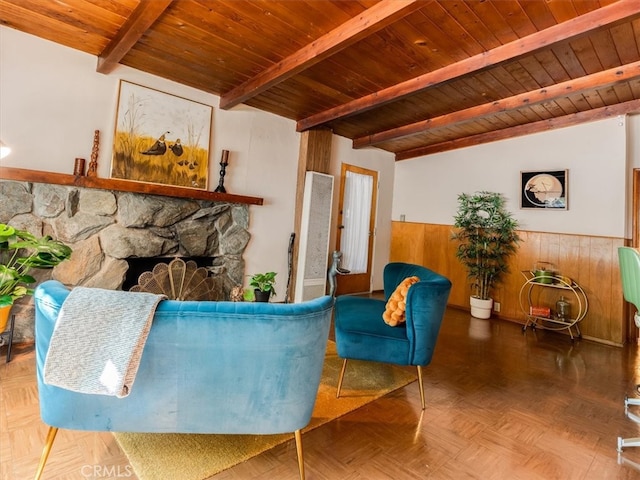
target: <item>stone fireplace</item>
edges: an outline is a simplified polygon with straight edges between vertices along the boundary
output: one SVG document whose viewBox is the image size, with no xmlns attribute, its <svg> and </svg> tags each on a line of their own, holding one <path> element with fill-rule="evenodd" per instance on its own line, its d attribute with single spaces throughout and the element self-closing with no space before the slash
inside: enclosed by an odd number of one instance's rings
<svg viewBox="0 0 640 480">
<path fill-rule="evenodd" d="M 79 285 L 121 290 L 129 266 L 128 259 L 162 257 L 161 261 L 178 256 L 207 259 L 208 269 L 215 277 L 220 290 L 216 295 L 221 299 L 228 299 L 230 290 L 236 285 L 243 285 L 244 269 L 243 253 L 249 241 L 248 222 L 249 216 L 248 205 L 230 202 L 182 198 L 54 184 L 0 180 L 0 223 L 6 223 L 39 236 L 47 234 L 68 244 L 73 250 L 72 256 L 53 270 L 34 270 L 33 274 L 39 281 L 54 278 L 69 286 Z M 12 311 L 16 315 L 15 342 L 33 340 L 34 313 L 32 299 L 27 297 L 16 303 Z"/>
</svg>

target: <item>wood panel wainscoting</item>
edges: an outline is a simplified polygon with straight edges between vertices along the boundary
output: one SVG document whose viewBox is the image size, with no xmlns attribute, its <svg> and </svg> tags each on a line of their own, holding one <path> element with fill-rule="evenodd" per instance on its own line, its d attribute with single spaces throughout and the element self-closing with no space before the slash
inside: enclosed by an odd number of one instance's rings
<svg viewBox="0 0 640 480">
<path fill-rule="evenodd" d="M 588 313 L 579 325 L 584 338 L 618 346 L 628 341 L 635 341 L 627 321 L 627 310 L 623 297 L 618 264 L 617 247 L 626 245 L 625 238 L 620 238 L 523 231 L 519 231 L 521 240 L 517 255 L 510 260 L 510 271 L 495 291 L 494 299 L 501 304 L 501 312 L 496 317 L 524 324 L 525 318 L 520 306 L 519 296 L 524 280 L 521 270 L 531 270 L 537 261 L 552 262 L 561 274 L 570 277 L 584 289 L 589 303 Z M 454 283 L 448 305 L 468 310 L 470 289 L 466 271 L 455 256 L 456 244 L 450 238 L 454 226 L 393 221 L 392 226 L 390 261 L 401 261 L 422 265 L 448 277 Z"/>
</svg>

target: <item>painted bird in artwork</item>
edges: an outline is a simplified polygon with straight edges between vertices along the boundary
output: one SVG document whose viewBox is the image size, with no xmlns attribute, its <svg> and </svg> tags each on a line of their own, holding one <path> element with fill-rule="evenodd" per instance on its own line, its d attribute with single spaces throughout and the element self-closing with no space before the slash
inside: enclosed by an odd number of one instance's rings
<svg viewBox="0 0 640 480">
<path fill-rule="evenodd" d="M 169 147 L 173 154 L 178 157 L 182 155 L 184 151 L 180 139 L 177 139 L 175 143 Z"/>
<path fill-rule="evenodd" d="M 165 134 L 171 133 L 167 131 L 161 135 L 150 148 L 145 151 L 139 153 L 145 155 L 162 155 L 166 153 L 167 147 L 165 141 Z"/>
<path fill-rule="evenodd" d="M 194 161 L 187 159 L 183 159 L 178 162 L 178 165 L 182 167 L 188 167 L 188 169 L 192 170 L 196 169 L 199 165 L 197 161 L 193 160 Z"/>
</svg>

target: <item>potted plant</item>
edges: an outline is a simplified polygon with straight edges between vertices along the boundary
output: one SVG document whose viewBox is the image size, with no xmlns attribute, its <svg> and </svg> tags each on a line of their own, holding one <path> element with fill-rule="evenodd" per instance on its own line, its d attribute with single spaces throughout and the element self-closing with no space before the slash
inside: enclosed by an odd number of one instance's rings
<svg viewBox="0 0 640 480">
<path fill-rule="evenodd" d="M 5 330 L 10 310 L 15 300 L 34 293 L 31 286 L 37 280 L 29 274 L 32 268 L 52 268 L 70 256 L 72 252 L 71 248 L 59 241 L 53 239 L 49 236 L 38 238 L 28 232 L 16 229 L 9 225 L 0 223 L 0 332 Z"/>
<path fill-rule="evenodd" d="M 254 292 L 255 300 L 259 302 L 268 302 L 271 294 L 276 294 L 274 286 L 276 273 L 273 272 L 254 274 L 251 276 L 249 285 L 254 288 Z"/>
<path fill-rule="evenodd" d="M 471 282 L 471 315 L 477 318 L 490 318 L 493 302 L 491 296 L 492 290 L 496 284 L 500 282 L 504 274 L 508 272 L 508 258 L 517 251 L 517 244 L 520 239 L 517 233 L 517 222 L 505 208 L 505 199 L 500 193 L 483 191 L 472 194 L 461 193 L 458 197 L 458 210 L 453 222 L 456 229 L 451 238 L 459 242 L 456 252 L 456 256 L 466 268 Z"/>
</svg>

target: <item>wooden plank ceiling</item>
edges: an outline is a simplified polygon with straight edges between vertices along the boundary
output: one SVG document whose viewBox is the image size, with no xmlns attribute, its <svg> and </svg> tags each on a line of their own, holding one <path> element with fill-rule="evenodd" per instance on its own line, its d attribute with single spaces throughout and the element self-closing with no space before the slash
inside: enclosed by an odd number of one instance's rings
<svg viewBox="0 0 640 480">
<path fill-rule="evenodd" d="M 295 120 L 298 130 L 328 128 L 338 135 L 352 139 L 354 148 L 376 147 L 394 153 L 399 160 L 618 115 L 640 111 L 640 0 L 440 0 L 23 0 L 0 0 L 1 24 L 98 56 L 97 71 L 108 75 L 121 64 L 218 95 L 221 109 L 231 109 L 241 103 Z"/>
</svg>

